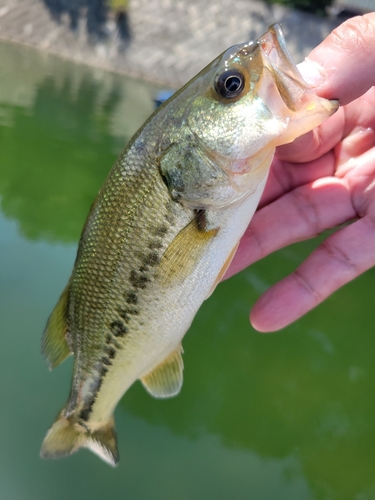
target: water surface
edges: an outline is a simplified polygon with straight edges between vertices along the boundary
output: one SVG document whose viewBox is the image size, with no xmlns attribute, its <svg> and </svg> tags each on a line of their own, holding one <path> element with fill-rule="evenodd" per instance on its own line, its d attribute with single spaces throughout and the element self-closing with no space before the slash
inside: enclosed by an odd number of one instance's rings
<svg viewBox="0 0 375 500">
<path fill-rule="evenodd" d="M 152 111 L 156 89 L 125 77 L 65 62 L 18 46 L 1 44 L 0 103 L 0 376 L 0 497 L 9 500 L 43 500 L 125 498 L 130 500 L 171 499 L 338 500 L 375 500 L 375 406 L 374 269 L 350 284 L 305 317 L 276 335 L 260 335 L 248 323 L 249 308 L 263 290 L 295 268 L 319 242 L 305 242 L 274 254 L 221 285 L 201 309 L 184 341 L 185 379 L 181 395 L 168 401 L 153 400 L 137 382 L 128 392 L 115 413 L 122 462 L 114 470 L 86 450 L 60 461 L 42 461 L 38 452 L 45 433 L 69 394 L 71 359 L 50 373 L 40 353 L 40 340 L 44 325 L 71 272 L 80 231 L 91 203 L 114 160 L 126 142 Z"/>
</svg>

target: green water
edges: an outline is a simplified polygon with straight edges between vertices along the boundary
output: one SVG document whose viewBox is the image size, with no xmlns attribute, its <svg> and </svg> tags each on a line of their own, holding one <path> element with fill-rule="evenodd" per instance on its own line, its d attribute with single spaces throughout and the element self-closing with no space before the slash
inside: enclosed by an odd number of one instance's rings
<svg viewBox="0 0 375 500">
<path fill-rule="evenodd" d="M 128 392 L 115 413 L 122 462 L 114 470 L 86 450 L 61 461 L 42 461 L 38 453 L 44 434 L 68 396 L 72 360 L 50 373 L 40 353 L 40 339 L 44 324 L 68 278 L 75 256 L 77 242 L 88 208 L 117 154 L 153 109 L 152 98 L 156 89 L 120 76 L 72 64 L 15 46 L 0 44 L 0 104 L 0 375 L 0 498 L 6 500 L 59 500 L 123 498 L 129 500 L 252 499 L 256 500 L 375 499 L 375 402 L 374 269 L 340 291 L 315 310 L 279 334 L 263 335 L 256 333 L 248 324 L 248 310 L 262 291 L 296 267 L 318 242 L 306 242 L 277 253 L 221 285 L 201 309 L 184 341 L 185 381 L 179 397 L 165 401 L 153 400 L 137 382 Z"/>
</svg>

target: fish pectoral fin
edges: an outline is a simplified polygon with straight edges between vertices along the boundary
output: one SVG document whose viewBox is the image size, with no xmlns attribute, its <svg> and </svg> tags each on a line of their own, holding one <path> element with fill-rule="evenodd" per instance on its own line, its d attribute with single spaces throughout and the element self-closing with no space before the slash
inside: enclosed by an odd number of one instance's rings
<svg viewBox="0 0 375 500">
<path fill-rule="evenodd" d="M 46 358 L 50 368 L 53 369 L 66 359 L 72 352 L 67 341 L 67 314 L 69 295 L 69 283 L 64 290 L 58 302 L 50 316 L 43 334 L 42 345 L 42 353 Z"/>
<path fill-rule="evenodd" d="M 183 368 L 184 368 L 182 356 L 183 349 L 180 343 L 177 349 L 172 352 L 166 359 L 150 372 L 141 378 L 141 382 L 149 393 L 156 398 L 166 398 L 175 396 L 179 393 L 183 382 Z"/>
<path fill-rule="evenodd" d="M 206 298 L 206 300 L 210 297 L 215 290 L 217 286 L 221 281 L 230 265 L 238 248 L 239 245 L 239 241 L 232 250 L 225 262 L 216 279 L 211 289 Z"/>
<path fill-rule="evenodd" d="M 65 417 L 62 411 L 48 432 L 43 442 L 40 454 L 42 458 L 52 459 L 64 457 L 73 453 L 84 447 L 89 449 L 109 464 L 115 466 L 119 460 L 119 455 L 117 445 L 117 439 L 113 419 L 97 430 L 91 431 L 85 427 Z"/>
<path fill-rule="evenodd" d="M 195 268 L 197 263 L 218 231 L 217 228 L 205 230 L 202 226 L 201 216 L 197 216 L 186 226 L 179 232 L 166 250 L 161 260 L 157 271 L 157 275 L 163 285 L 168 286 L 176 282 L 181 282 L 192 273 Z"/>
</svg>

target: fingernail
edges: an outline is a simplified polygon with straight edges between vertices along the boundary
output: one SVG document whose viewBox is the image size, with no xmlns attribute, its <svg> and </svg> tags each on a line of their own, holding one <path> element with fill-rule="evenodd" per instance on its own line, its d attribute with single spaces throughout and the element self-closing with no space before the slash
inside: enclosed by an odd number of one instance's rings
<svg viewBox="0 0 375 500">
<path fill-rule="evenodd" d="M 306 58 L 302 63 L 298 64 L 298 68 L 304 80 L 309 84 L 316 86 L 320 86 L 325 82 L 326 73 L 324 69 L 319 65 L 313 61 Z"/>
</svg>

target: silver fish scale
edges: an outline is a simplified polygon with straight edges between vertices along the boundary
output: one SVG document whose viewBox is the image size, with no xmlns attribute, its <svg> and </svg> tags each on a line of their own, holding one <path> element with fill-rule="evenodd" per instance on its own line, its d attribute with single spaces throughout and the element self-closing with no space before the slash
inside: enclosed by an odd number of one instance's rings
<svg viewBox="0 0 375 500">
<path fill-rule="evenodd" d="M 138 157 L 138 153 L 131 150 L 128 155 L 125 167 L 120 158 L 110 175 L 93 207 L 82 238 L 85 244 L 80 251 L 72 277 L 70 319 L 70 330 L 76 332 L 74 342 L 76 354 L 79 358 L 76 364 L 76 381 L 81 386 L 85 383 L 86 375 L 99 363 L 95 370 L 98 377 L 104 364 L 108 371 L 115 360 L 116 350 L 125 348 L 129 338 L 135 336 L 141 326 L 140 319 L 144 322 L 147 317 L 143 308 L 148 307 L 151 296 L 153 305 L 150 309 L 154 311 L 158 296 L 152 288 L 154 270 L 171 240 L 187 221 L 186 211 L 181 209 L 183 216 L 183 223 L 174 228 L 178 214 L 156 167 L 148 165 Z"/>
</svg>

